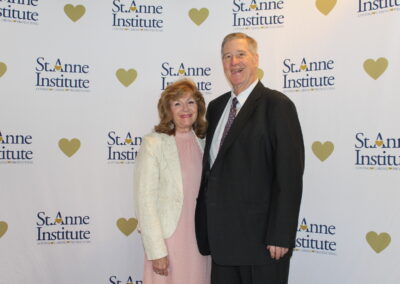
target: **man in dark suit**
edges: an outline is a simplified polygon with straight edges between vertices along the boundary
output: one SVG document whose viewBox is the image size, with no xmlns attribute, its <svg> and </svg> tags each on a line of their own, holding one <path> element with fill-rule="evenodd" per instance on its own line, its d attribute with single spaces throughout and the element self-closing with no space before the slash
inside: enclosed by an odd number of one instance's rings
<svg viewBox="0 0 400 284">
<path fill-rule="evenodd" d="M 295 241 L 302 190 L 302 179 L 304 167 L 304 147 L 301 129 L 295 107 L 289 98 L 279 92 L 264 87 L 257 77 L 258 63 L 257 44 L 255 40 L 243 33 L 235 33 L 225 36 L 221 49 L 224 72 L 232 87 L 232 91 L 217 98 L 209 103 L 207 114 L 209 126 L 204 154 L 202 180 L 196 208 L 196 232 L 199 249 L 202 254 L 212 254 L 212 284 L 282 284 L 288 282 L 289 262 Z"/>
</svg>

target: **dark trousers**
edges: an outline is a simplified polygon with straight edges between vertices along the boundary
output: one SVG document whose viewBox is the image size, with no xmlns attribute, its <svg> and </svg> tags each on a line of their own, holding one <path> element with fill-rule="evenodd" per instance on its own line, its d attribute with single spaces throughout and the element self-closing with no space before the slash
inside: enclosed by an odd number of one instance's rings
<svg viewBox="0 0 400 284">
<path fill-rule="evenodd" d="M 290 263 L 290 258 L 285 258 L 266 265 L 233 266 L 225 266 L 216 264 L 213 260 L 212 264 L 211 279 L 211 284 L 287 284 L 288 282 L 289 267 Z"/>
</svg>

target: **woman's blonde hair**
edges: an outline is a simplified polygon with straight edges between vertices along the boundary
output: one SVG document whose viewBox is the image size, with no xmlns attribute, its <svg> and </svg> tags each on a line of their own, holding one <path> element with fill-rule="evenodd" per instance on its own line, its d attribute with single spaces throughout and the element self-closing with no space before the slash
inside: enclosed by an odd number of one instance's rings
<svg viewBox="0 0 400 284">
<path fill-rule="evenodd" d="M 197 104 L 198 108 L 198 113 L 197 118 L 193 125 L 193 129 L 197 137 L 204 139 L 207 127 L 207 123 L 205 119 L 205 114 L 206 110 L 205 101 L 201 93 L 196 86 L 194 82 L 186 78 L 177 81 L 167 86 L 165 90 L 161 94 L 161 96 L 158 102 L 158 111 L 160 119 L 159 124 L 155 126 L 155 131 L 159 133 L 164 133 L 170 135 L 175 135 L 175 127 L 172 118 L 171 106 L 170 102 L 177 100 L 187 93 L 191 94 L 195 100 Z"/>
</svg>

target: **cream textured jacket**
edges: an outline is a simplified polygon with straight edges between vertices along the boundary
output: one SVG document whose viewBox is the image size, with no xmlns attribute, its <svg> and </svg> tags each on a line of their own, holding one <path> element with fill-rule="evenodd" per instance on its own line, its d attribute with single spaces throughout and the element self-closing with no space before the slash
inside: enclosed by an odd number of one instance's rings
<svg viewBox="0 0 400 284">
<path fill-rule="evenodd" d="M 136 159 L 134 174 L 134 203 L 145 252 L 148 260 L 158 259 L 168 255 L 167 249 L 164 240 L 172 235 L 176 228 L 180 216 L 183 203 L 183 196 L 182 179 L 180 163 L 178 152 L 174 136 L 158 133 L 151 133 L 143 138 L 142 144 Z M 203 140 L 197 139 L 202 150 L 203 148 Z"/>
</svg>

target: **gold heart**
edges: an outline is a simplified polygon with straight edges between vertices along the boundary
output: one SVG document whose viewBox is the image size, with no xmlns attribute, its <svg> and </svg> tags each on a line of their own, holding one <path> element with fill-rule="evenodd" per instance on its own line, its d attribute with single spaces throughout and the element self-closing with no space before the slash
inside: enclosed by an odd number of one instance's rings
<svg viewBox="0 0 400 284">
<path fill-rule="evenodd" d="M 182 75 L 185 73 L 185 70 L 183 69 L 181 69 L 177 72 Z"/>
<path fill-rule="evenodd" d="M 300 225 L 300 229 L 304 231 L 308 228 L 307 225 Z"/>
<path fill-rule="evenodd" d="M 60 65 L 56 65 L 55 68 L 55 70 L 59 71 L 60 69 L 61 71 L 61 66 Z"/>
<path fill-rule="evenodd" d="M 130 10 L 134 12 L 135 10 L 136 12 L 137 7 L 135 6 L 131 7 L 130 6 Z"/>
<path fill-rule="evenodd" d="M 252 9 L 254 9 L 258 6 L 255 4 L 251 4 L 250 7 Z"/>
<path fill-rule="evenodd" d="M 126 144 L 131 144 L 132 143 L 132 139 L 128 138 L 126 138 L 125 141 Z"/>
<path fill-rule="evenodd" d="M 66 156 L 70 157 L 74 155 L 78 150 L 79 149 L 81 144 L 79 140 L 75 138 L 74 138 L 71 140 L 65 139 L 67 138 L 61 138 L 58 143 L 59 147 Z"/>
<path fill-rule="evenodd" d="M 56 223 L 60 224 L 62 221 L 62 219 L 60 218 L 56 218 L 55 221 Z"/>
<path fill-rule="evenodd" d="M 312 144 L 312 150 L 315 155 L 322 161 L 325 161 L 332 153 L 334 149 L 334 145 L 332 142 L 328 141 L 322 144 L 321 142 L 317 141 Z"/>
<path fill-rule="evenodd" d="M 316 6 L 317 8 L 322 14 L 327 15 L 329 14 L 336 4 L 337 2 L 337 0 L 316 0 Z"/>
<path fill-rule="evenodd" d="M 202 8 L 199 10 L 195 8 L 193 8 L 189 10 L 189 16 L 190 18 L 195 24 L 200 25 L 206 20 L 209 15 L 209 10 L 206 8 Z"/>
<path fill-rule="evenodd" d="M 386 58 L 380 57 L 382 58 L 378 58 L 375 62 L 373 59 L 367 59 L 364 63 L 363 65 L 364 69 L 369 76 L 376 80 L 377 79 L 383 74 L 388 66 L 388 61 Z"/>
<path fill-rule="evenodd" d="M 72 6 L 74 5 L 68 4 L 64 6 L 64 11 L 67 16 L 74 22 L 75 22 L 81 18 L 85 13 L 86 10 L 84 6 L 82 5 Z"/>
<path fill-rule="evenodd" d="M 8 224 L 5 222 L 4 221 L 0 221 L 0 238 L 7 232 L 8 228 Z"/>
<path fill-rule="evenodd" d="M 261 80 L 262 80 L 262 79 L 264 75 L 264 71 L 262 69 L 258 68 L 257 73 L 258 79 Z"/>
<path fill-rule="evenodd" d="M 391 240 L 391 238 L 389 234 L 384 232 L 378 235 L 376 232 L 372 231 L 366 234 L 366 239 L 368 243 L 371 247 L 376 253 L 380 253 L 382 251 L 390 244 Z"/>
<path fill-rule="evenodd" d="M 306 70 L 307 69 L 307 65 L 303 64 L 305 65 L 301 65 L 300 68 L 302 70 Z"/>
<path fill-rule="evenodd" d="M 6 64 L 2 62 L 0 62 L 0 77 L 2 77 L 5 73 L 6 72 L 7 68 Z"/>
<path fill-rule="evenodd" d="M 128 219 L 128 220 L 124 218 L 119 218 L 117 221 L 117 226 L 121 232 L 127 236 L 129 236 L 137 227 L 138 222 L 137 219 L 133 218 Z"/>
<path fill-rule="evenodd" d="M 126 87 L 127 87 L 132 83 L 134 82 L 137 76 L 137 71 L 134 69 L 130 69 L 126 71 L 126 70 L 121 68 L 117 70 L 116 75 L 119 81 Z"/>
<path fill-rule="evenodd" d="M 381 147 L 383 145 L 383 141 L 381 140 L 376 140 L 375 143 L 378 147 Z"/>
</svg>

